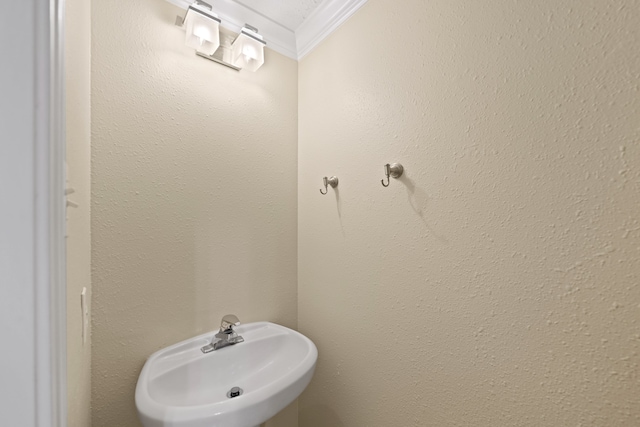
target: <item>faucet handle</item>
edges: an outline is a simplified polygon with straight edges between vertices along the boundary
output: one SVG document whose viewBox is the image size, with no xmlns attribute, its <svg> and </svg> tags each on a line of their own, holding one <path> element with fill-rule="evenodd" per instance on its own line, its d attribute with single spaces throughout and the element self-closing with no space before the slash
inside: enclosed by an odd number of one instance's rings
<svg viewBox="0 0 640 427">
<path fill-rule="evenodd" d="M 233 326 L 239 326 L 240 324 L 238 317 L 232 314 L 229 314 L 224 316 L 221 322 L 221 325 L 220 330 L 223 331 L 228 331 L 232 330 Z"/>
</svg>

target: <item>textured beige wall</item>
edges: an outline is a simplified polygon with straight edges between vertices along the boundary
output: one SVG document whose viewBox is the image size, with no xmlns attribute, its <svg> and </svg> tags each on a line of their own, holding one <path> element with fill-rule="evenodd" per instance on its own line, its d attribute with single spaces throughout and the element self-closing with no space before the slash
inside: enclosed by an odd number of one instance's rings
<svg viewBox="0 0 640 427">
<path fill-rule="evenodd" d="M 67 208 L 67 382 L 68 427 L 91 427 L 91 335 L 87 330 L 87 340 L 83 345 L 82 334 L 82 325 L 83 319 L 80 302 L 80 297 L 83 287 L 87 287 L 87 304 L 91 302 L 91 252 L 90 217 L 91 149 L 90 145 L 91 131 L 91 103 L 90 96 L 91 82 L 91 13 L 90 2 L 83 0 L 66 0 L 65 5 L 66 118 L 67 150 L 67 185 L 76 191 L 67 197 L 78 206 Z"/>
<path fill-rule="evenodd" d="M 256 73 L 234 71 L 197 57 L 184 44 L 184 32 L 173 25 L 177 13 L 184 13 L 164 0 L 116 0 L 92 2 L 92 169 L 93 355 L 92 375 L 93 427 L 139 427 L 133 402 L 136 380 L 146 358 L 157 349 L 218 327 L 222 315 L 233 312 L 244 322 L 268 320 L 292 327 L 297 327 L 297 272 L 296 257 L 297 225 L 297 63 L 267 49 L 265 66 Z M 295 416 L 292 423 L 282 423 L 276 427 L 296 426 Z"/>
<path fill-rule="evenodd" d="M 518 1 L 418 0 L 372 0 L 299 65 L 299 329 L 317 343 L 320 358 L 314 380 L 299 401 L 301 427 L 477 426 L 640 426 L 640 50 L 640 2 L 627 0 Z M 403 162 L 407 174 L 384 189 L 380 184 L 384 162 Z M 323 175 L 338 175 L 340 190 L 323 197 L 317 192 Z"/>
</svg>

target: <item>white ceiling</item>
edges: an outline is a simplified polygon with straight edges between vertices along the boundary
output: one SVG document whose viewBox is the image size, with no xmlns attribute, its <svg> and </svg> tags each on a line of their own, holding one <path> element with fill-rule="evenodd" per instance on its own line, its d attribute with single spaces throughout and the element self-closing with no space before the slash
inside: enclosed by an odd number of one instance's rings
<svg viewBox="0 0 640 427">
<path fill-rule="evenodd" d="M 293 59 L 299 60 L 314 49 L 325 38 L 334 31 L 364 4 L 368 0 L 203 0 L 212 5 L 214 11 L 222 21 L 221 25 L 235 32 L 240 32 L 243 25 L 247 23 L 257 28 L 267 43 L 267 47 Z M 185 10 L 195 0 L 166 0 Z"/>
<path fill-rule="evenodd" d="M 232 0 L 258 13 L 263 15 L 286 28 L 294 32 L 319 4 L 322 3 L 322 0 Z"/>
</svg>

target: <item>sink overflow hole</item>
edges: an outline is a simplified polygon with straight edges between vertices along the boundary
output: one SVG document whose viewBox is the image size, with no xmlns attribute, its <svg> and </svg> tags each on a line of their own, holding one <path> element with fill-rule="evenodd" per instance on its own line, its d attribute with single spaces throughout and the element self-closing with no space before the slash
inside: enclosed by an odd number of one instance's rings
<svg viewBox="0 0 640 427">
<path fill-rule="evenodd" d="M 239 396 L 243 394 L 243 390 L 239 387 L 234 387 L 227 393 L 227 397 L 232 398 Z"/>
</svg>

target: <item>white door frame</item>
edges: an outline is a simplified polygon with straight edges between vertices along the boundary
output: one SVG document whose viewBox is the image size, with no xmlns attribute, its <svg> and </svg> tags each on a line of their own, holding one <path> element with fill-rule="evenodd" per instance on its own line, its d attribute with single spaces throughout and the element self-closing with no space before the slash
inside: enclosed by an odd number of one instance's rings
<svg viewBox="0 0 640 427">
<path fill-rule="evenodd" d="M 64 0 L 24 0 L 20 2 L 0 2 L 0 52 L 2 56 L 0 71 L 0 338 L 1 345 L 0 361 L 0 425 L 26 427 L 66 427 L 66 285 L 65 210 L 64 57 Z"/>
</svg>

